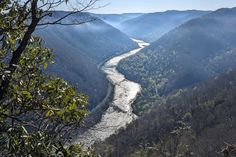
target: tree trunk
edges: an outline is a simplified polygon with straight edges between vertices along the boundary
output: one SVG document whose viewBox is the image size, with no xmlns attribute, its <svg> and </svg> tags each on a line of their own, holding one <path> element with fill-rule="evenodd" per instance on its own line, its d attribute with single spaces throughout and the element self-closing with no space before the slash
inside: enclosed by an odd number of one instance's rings
<svg viewBox="0 0 236 157">
<path fill-rule="evenodd" d="M 37 26 L 40 19 L 38 18 L 37 17 L 37 6 L 38 0 L 33 0 L 31 4 L 31 12 L 32 18 L 31 23 L 28 28 L 18 48 L 13 53 L 11 60 L 7 69 L 9 72 L 10 70 L 10 76 L 5 78 L 4 81 L 2 76 L 1 78 L 0 95 L 0 99 L 1 101 L 4 97 L 4 93 L 5 94 L 9 86 L 12 75 L 15 71 L 16 70 L 16 66 L 18 63 L 22 54 L 26 48 L 29 41 L 33 32 L 35 31 L 35 29 Z"/>
</svg>

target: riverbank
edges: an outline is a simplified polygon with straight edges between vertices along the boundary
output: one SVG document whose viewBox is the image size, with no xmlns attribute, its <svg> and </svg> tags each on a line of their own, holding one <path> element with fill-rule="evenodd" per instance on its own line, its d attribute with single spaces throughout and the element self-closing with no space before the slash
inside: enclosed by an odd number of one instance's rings
<svg viewBox="0 0 236 157">
<path fill-rule="evenodd" d="M 121 128 L 126 127 L 126 125 L 130 123 L 138 117 L 132 112 L 132 104 L 136 98 L 137 94 L 141 92 L 141 86 L 137 83 L 127 80 L 124 75 L 118 72 L 116 68 L 121 60 L 129 57 L 135 54 L 148 45 L 149 44 L 139 40 L 132 39 L 139 45 L 140 48 L 136 49 L 113 58 L 107 61 L 101 68 L 107 76 L 108 80 L 114 87 L 113 99 L 109 103 L 108 101 L 108 106 L 102 114 L 99 122 L 80 133 L 75 143 L 80 142 L 86 147 L 88 147 L 98 141 L 102 141 L 109 137 Z M 105 102 L 101 108 L 99 106 L 97 110 L 100 111 L 106 107 Z M 100 116 L 99 114 L 96 116 Z"/>
</svg>

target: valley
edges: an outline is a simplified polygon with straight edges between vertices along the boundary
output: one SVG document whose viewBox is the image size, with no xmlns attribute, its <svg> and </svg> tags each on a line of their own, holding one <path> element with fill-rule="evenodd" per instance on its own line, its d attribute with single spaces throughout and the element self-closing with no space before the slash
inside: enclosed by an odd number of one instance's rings
<svg viewBox="0 0 236 157">
<path fill-rule="evenodd" d="M 168 139 L 162 131 L 169 133 L 179 126 L 188 128 L 200 125 L 199 118 L 196 114 L 194 118 L 195 123 L 189 123 L 181 119 L 188 114 L 196 111 L 190 106 L 185 107 L 195 111 L 185 111 L 179 115 L 169 113 L 164 104 L 172 106 L 166 102 L 170 100 L 187 88 L 200 88 L 198 92 L 205 91 L 198 84 L 211 79 L 232 69 L 236 69 L 235 55 L 236 57 L 235 44 L 236 39 L 235 32 L 232 28 L 235 24 L 235 8 L 230 9 L 222 9 L 215 11 L 199 11 L 195 10 L 181 11 L 171 11 L 143 14 L 139 13 L 135 14 L 85 14 L 86 18 L 91 16 L 99 19 L 85 24 L 81 26 L 72 27 L 68 30 L 61 26 L 55 27 L 57 32 L 51 28 L 47 28 L 49 33 L 53 33 L 51 37 L 43 33 L 47 43 L 53 47 L 61 47 L 52 42 L 52 38 L 59 40 L 58 31 L 66 32 L 60 35 L 63 36 L 69 33 L 75 40 L 71 40 L 68 36 L 65 45 L 68 50 L 68 58 L 58 50 L 59 57 L 58 64 L 49 70 L 58 74 L 73 82 L 77 82 L 83 87 L 80 91 L 87 91 L 88 95 L 92 97 L 93 104 L 90 108 L 91 113 L 85 118 L 85 124 L 74 133 L 72 143 L 76 144 L 81 143 L 84 148 L 94 148 L 96 152 L 104 156 L 128 156 L 134 153 L 139 153 L 139 150 L 149 152 L 146 148 L 139 148 L 139 144 L 143 142 L 148 142 L 147 146 L 156 148 L 157 146 L 149 143 L 155 143 L 159 144 L 159 136 L 168 142 Z M 184 132 L 184 137 L 189 138 L 186 144 L 192 144 L 191 137 L 196 137 L 201 138 L 201 136 L 195 136 L 196 129 L 191 130 L 192 134 Z M 121 142 L 130 146 L 126 149 L 123 148 Z M 171 116 L 165 121 L 162 116 Z M 81 67 L 73 67 L 80 62 Z M 57 69 L 64 69 L 64 71 L 58 73 Z M 72 71 L 73 75 L 64 74 Z M 150 124 L 151 118 L 154 118 L 154 122 Z M 145 138 L 139 137 L 135 137 L 142 134 Z M 175 101 L 178 101 L 185 98 L 181 97 Z M 150 44 L 146 43 L 140 40 L 151 42 Z M 141 40 L 129 39 L 134 37 Z M 191 89 L 187 90 L 196 95 Z M 78 15 L 70 19 L 77 19 Z M 159 152 L 154 151 L 154 156 Z M 75 75 L 75 78 L 67 77 Z M 156 134 L 155 129 L 160 131 Z M 219 149 L 218 145 L 213 148 Z M 158 146 L 158 149 L 165 149 Z M 82 78 L 77 80 L 77 76 Z M 210 99 L 215 99 L 213 95 Z M 181 109 L 181 104 L 177 104 Z M 145 130 L 145 128 L 150 128 L 150 130 Z M 86 72 L 89 76 L 85 76 Z M 117 153 L 121 155 L 113 155 Z M 196 104 L 200 106 L 203 104 Z M 174 120 L 170 122 L 167 120 Z"/>
<path fill-rule="evenodd" d="M 99 0 L 80 0 L 73 2 L 69 0 L 1 0 L 0 5 L 0 157 L 236 157 L 236 6 L 236 1 L 230 0 L 224 2 L 199 0 L 195 1 L 145 1 L 141 0 L 131 1 L 106 0 L 108 4 L 104 4 Z"/>
<path fill-rule="evenodd" d="M 138 83 L 142 86 L 142 90 L 132 105 L 133 111 L 139 117 L 124 129 L 120 129 L 117 133 L 112 135 L 103 142 L 98 143 L 94 145 L 95 152 L 104 157 L 116 156 L 119 157 L 140 157 L 193 156 L 208 156 L 212 157 L 221 156 L 220 151 L 225 147 L 226 143 L 235 143 L 235 110 L 235 91 L 236 83 L 235 79 L 236 59 L 236 33 L 234 28 L 236 27 L 236 8 L 223 8 L 187 21 L 176 27 L 165 34 L 138 53 L 121 61 L 117 68 L 128 79 Z M 236 154 L 233 150 L 231 154 Z"/>
</svg>

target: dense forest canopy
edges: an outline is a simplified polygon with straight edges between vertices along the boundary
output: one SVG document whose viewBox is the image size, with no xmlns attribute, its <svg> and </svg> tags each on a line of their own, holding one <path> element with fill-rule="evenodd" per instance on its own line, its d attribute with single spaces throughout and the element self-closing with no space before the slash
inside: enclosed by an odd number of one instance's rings
<svg viewBox="0 0 236 157">
<path fill-rule="evenodd" d="M 103 144 L 98 143 L 95 148 L 98 153 L 105 157 L 111 156 L 134 157 L 164 157 L 168 156 L 173 157 L 179 156 L 183 157 L 196 156 L 223 156 L 224 152 L 226 157 L 228 154 L 235 155 L 235 146 L 232 145 L 226 146 L 228 144 L 235 143 L 236 119 L 235 95 L 236 93 L 236 71 L 234 70 L 211 80 L 193 87 L 192 88 L 182 89 L 171 94 L 161 101 L 156 102 L 149 112 L 126 128 L 122 130 L 116 135 L 114 135 L 106 140 Z"/>
</svg>

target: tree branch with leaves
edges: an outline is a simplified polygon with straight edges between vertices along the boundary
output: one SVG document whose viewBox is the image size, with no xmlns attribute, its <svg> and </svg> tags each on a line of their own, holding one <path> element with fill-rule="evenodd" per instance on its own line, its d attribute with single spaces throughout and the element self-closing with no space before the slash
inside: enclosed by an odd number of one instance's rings
<svg viewBox="0 0 236 157">
<path fill-rule="evenodd" d="M 24 1 L 18 0 L 1 0 L 0 7 L 0 100 L 0 156 L 92 156 L 92 154 L 83 151 L 81 145 L 68 145 L 70 137 L 70 130 L 79 127 L 84 118 L 88 113 L 86 108 L 88 101 L 87 96 L 81 93 L 77 93 L 76 88 L 69 85 L 63 80 L 54 76 L 47 75 L 43 72 L 54 59 L 53 51 L 45 47 L 41 38 L 33 36 L 33 33 L 38 27 L 43 26 L 59 24 L 66 25 L 79 24 L 91 21 L 91 19 L 87 20 L 73 21 L 73 23 L 63 23 L 63 20 L 74 14 L 94 9 L 95 4 L 98 0 L 87 0 L 76 1 L 78 8 L 72 8 L 72 11 L 66 12 L 62 17 L 52 18 L 55 8 L 65 4 L 69 5 L 70 1 L 58 0 L 28 0 Z M 66 142 L 68 146 L 65 148 Z"/>
</svg>

